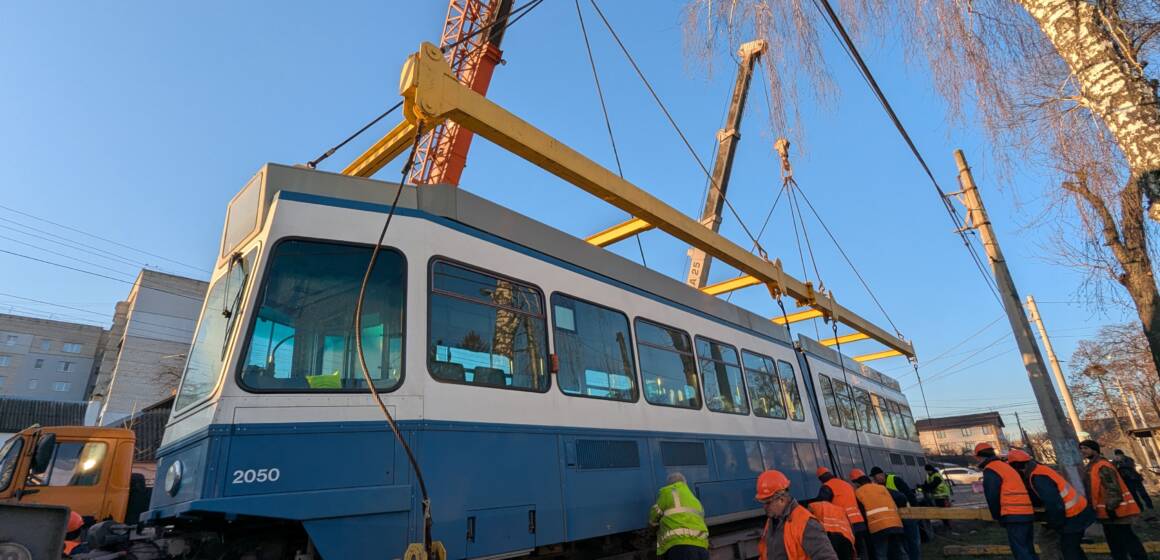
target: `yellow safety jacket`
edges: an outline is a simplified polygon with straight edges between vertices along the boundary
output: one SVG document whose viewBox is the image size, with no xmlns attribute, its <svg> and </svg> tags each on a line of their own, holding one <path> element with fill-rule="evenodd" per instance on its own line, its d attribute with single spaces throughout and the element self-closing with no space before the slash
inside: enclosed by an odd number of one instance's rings
<svg viewBox="0 0 1160 560">
<path fill-rule="evenodd" d="M 672 547 L 678 545 L 687 545 L 708 548 L 708 531 L 704 518 L 704 511 L 702 505 L 684 482 L 677 482 L 660 488 L 656 502 L 650 512 L 650 525 L 657 526 L 657 556 L 663 555 Z"/>
<path fill-rule="evenodd" d="M 950 488 L 945 478 L 941 475 L 937 473 L 930 473 L 927 477 L 927 482 L 932 484 L 936 476 L 940 481 L 939 483 L 935 488 L 932 493 L 931 497 L 938 499 L 941 498 L 950 498 Z"/>
</svg>

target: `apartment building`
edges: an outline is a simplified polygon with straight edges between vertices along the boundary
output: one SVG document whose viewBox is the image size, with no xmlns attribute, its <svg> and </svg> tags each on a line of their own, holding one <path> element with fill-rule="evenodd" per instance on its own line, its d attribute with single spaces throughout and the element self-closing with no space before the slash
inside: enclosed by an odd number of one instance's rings
<svg viewBox="0 0 1160 560">
<path fill-rule="evenodd" d="M 106 330 L 98 326 L 0 313 L 0 396 L 24 399 L 56 401 L 83 401 L 87 399 L 103 349 Z"/>
<path fill-rule="evenodd" d="M 1005 425 L 998 411 L 974 414 L 916 420 L 916 426 L 924 452 L 928 455 L 973 455 L 974 446 L 980 442 L 989 442 L 997 450 L 1004 450 L 1009 446 L 1002 429 Z"/>
</svg>

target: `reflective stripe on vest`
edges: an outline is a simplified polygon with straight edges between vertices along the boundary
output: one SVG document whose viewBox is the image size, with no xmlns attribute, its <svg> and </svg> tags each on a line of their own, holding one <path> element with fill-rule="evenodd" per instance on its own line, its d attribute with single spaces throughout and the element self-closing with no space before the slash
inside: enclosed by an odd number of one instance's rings
<svg viewBox="0 0 1160 560">
<path fill-rule="evenodd" d="M 660 540 L 666 540 L 675 537 L 688 537 L 700 539 L 707 539 L 709 534 L 705 531 L 702 531 L 695 529 L 680 527 L 678 528 L 674 528 L 661 533 Z"/>
<path fill-rule="evenodd" d="M 1102 485 L 1099 478 L 1099 470 L 1105 468 L 1111 469 L 1118 483 L 1122 497 L 1122 501 L 1114 510 L 1117 518 L 1138 515 L 1141 511 L 1115 466 L 1100 456 L 1092 462 L 1090 470 L 1090 482 L 1092 498 L 1092 502 L 1098 518 L 1103 519 L 1108 518 Z"/>
<path fill-rule="evenodd" d="M 855 543 L 853 531 L 844 511 L 839 507 L 829 502 L 812 502 L 808 507 L 810 511 L 813 515 L 822 525 L 826 533 L 836 533 L 840 534 L 848 540 L 853 547 Z"/>
<path fill-rule="evenodd" d="M 1033 469 L 1030 475 L 1032 479 L 1036 476 L 1044 476 L 1050 479 L 1055 485 L 1063 501 L 1065 510 L 1065 517 L 1070 518 L 1080 515 L 1087 506 L 1087 502 L 1085 498 L 1057 472 L 1049 467 L 1040 464 Z M 1032 492 L 1035 488 L 1034 482 L 1028 486 Z"/>
<path fill-rule="evenodd" d="M 678 490 L 674 489 L 671 492 L 671 496 L 673 500 L 673 507 L 663 510 L 661 515 L 667 516 L 679 513 L 693 513 L 699 516 L 704 516 L 703 512 L 700 508 L 682 506 Z"/>
<path fill-rule="evenodd" d="M 832 503 L 833 503 L 844 510 L 851 525 L 865 522 L 863 515 L 859 509 L 855 491 L 853 487 L 848 482 L 834 477 L 826 481 L 824 485 L 831 490 L 833 496 Z"/>
<path fill-rule="evenodd" d="M 1010 465 L 996 459 L 988 462 L 983 469 L 991 471 L 1000 477 L 1001 481 L 1000 496 L 1000 516 L 1021 515 L 1030 516 L 1034 513 L 1029 494 L 1021 477 Z"/>
<path fill-rule="evenodd" d="M 867 524 L 871 533 L 875 533 L 892 528 L 902 528 L 902 521 L 890 492 L 883 486 L 875 484 L 864 484 L 856 490 L 857 499 L 861 502 L 866 511 Z"/>
</svg>

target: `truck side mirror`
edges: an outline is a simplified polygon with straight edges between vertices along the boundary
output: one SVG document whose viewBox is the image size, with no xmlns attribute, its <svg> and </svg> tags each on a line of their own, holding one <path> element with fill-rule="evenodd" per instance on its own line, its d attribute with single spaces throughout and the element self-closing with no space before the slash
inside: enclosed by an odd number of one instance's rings
<svg viewBox="0 0 1160 560">
<path fill-rule="evenodd" d="M 56 437 L 54 433 L 42 433 L 38 441 L 30 466 L 30 472 L 37 475 L 42 474 L 47 471 L 53 455 L 56 445 Z"/>
</svg>

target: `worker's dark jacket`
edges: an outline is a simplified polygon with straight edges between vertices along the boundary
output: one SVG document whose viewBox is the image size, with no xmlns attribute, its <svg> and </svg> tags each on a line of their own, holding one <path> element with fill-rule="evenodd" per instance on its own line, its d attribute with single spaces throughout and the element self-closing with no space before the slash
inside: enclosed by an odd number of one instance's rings
<svg viewBox="0 0 1160 560">
<path fill-rule="evenodd" d="M 1064 502 L 1055 483 L 1046 476 L 1031 476 L 1030 482 L 1034 491 L 1029 492 L 1033 506 L 1037 508 L 1044 507 L 1045 524 L 1050 528 L 1061 533 L 1083 533 L 1087 527 L 1097 520 L 1094 512 L 1089 505 L 1078 515 L 1070 519 L 1066 517 Z"/>
<path fill-rule="evenodd" d="M 979 469 L 983 471 L 984 475 L 983 479 L 984 495 L 991 514 L 992 518 L 1003 523 L 1029 523 L 1034 521 L 1034 515 L 1013 515 L 1001 516 L 1001 490 L 1002 480 L 1000 476 L 989 469 L 984 468 L 989 462 L 1001 460 L 996 457 L 992 457 L 985 460 L 979 465 Z"/>
<path fill-rule="evenodd" d="M 806 525 L 802 539 L 802 548 L 810 560 L 838 560 L 830 541 L 821 524 L 815 518 L 810 518 Z M 788 560 L 788 556 L 784 542 L 784 530 L 786 518 L 798 505 L 795 499 L 788 505 L 783 514 L 770 520 L 770 528 L 766 536 L 767 560 Z"/>
</svg>

